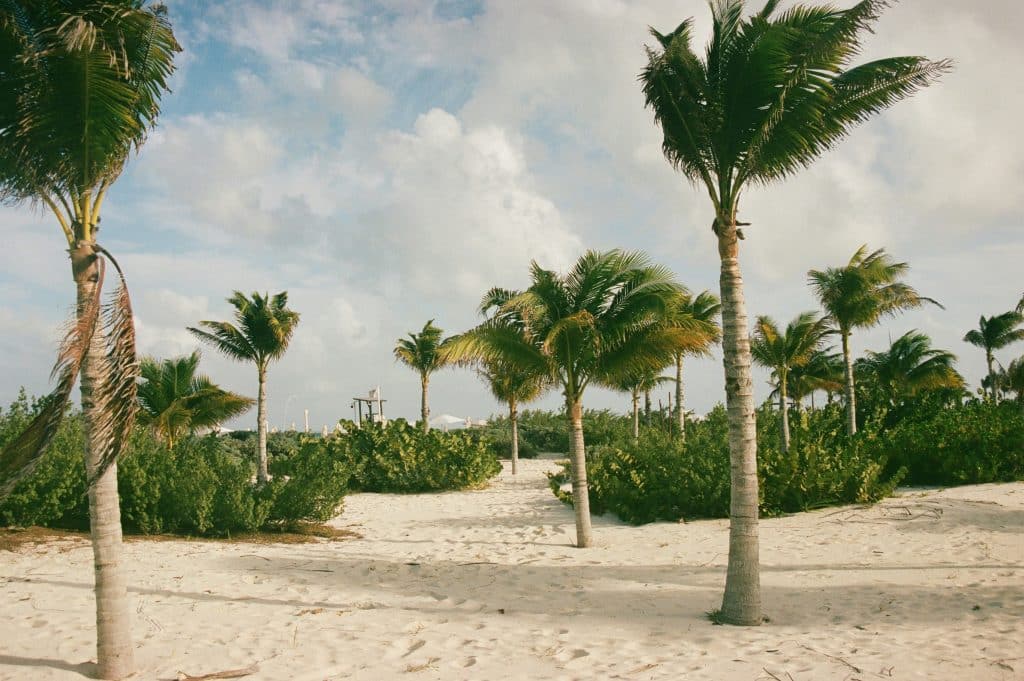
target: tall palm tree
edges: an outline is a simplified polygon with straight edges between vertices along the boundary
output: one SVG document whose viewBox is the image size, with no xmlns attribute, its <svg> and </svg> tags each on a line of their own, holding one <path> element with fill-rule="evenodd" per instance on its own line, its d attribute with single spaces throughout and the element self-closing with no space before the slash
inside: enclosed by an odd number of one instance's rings
<svg viewBox="0 0 1024 681">
<path fill-rule="evenodd" d="M 686 332 L 662 323 L 671 298 L 683 290 L 667 269 L 651 264 L 647 257 L 639 253 L 615 250 L 602 253 L 589 250 L 565 276 L 542 268 L 535 262 L 531 264 L 531 286 L 523 292 L 494 288 L 485 295 L 480 306 L 480 313 L 491 316 L 482 324 L 458 337 L 450 350 L 452 357 L 507 361 L 532 374 L 543 375 L 563 389 L 570 430 L 570 457 L 573 476 L 573 496 L 578 548 L 590 546 L 592 538 L 583 426 L 583 398 L 587 387 L 594 383 L 611 387 L 628 376 L 647 370 L 659 370 L 668 364 Z"/>
<path fill-rule="evenodd" d="M 433 325 L 433 320 L 429 320 L 419 333 L 410 332 L 407 338 L 397 339 L 393 354 L 397 360 L 419 373 L 421 385 L 421 421 L 424 432 L 429 431 L 429 417 L 428 390 L 430 375 L 452 363 L 446 353 L 449 339 L 443 339 L 443 330 Z"/>
<path fill-rule="evenodd" d="M 58 428 L 76 379 L 81 376 L 81 399 L 88 437 L 84 457 L 89 484 L 90 521 L 95 559 L 98 675 L 104 678 L 122 678 L 134 672 L 126 578 L 121 565 L 121 532 L 115 463 L 134 421 L 137 370 L 131 306 L 120 268 L 96 239 L 103 200 L 124 167 L 131 152 L 139 149 L 158 117 L 160 99 L 166 91 L 175 53 L 180 50 L 162 5 L 145 5 L 139 0 L 81 0 L 72 3 L 55 0 L 6 0 L 0 7 L 0 202 L 42 204 L 54 214 L 66 242 L 77 293 L 76 322 L 62 345 L 54 373 L 59 379 L 48 405 L 24 433 L 0 453 L 0 498 L 10 492 L 17 480 L 31 471 Z M 100 302 L 106 257 L 115 265 L 120 281 L 102 317 Z"/>
<path fill-rule="evenodd" d="M 235 291 L 227 300 L 235 309 L 235 323 L 205 320 L 198 322 L 202 328 L 189 327 L 189 331 L 200 340 L 211 345 L 228 357 L 237 361 L 255 363 L 258 371 L 258 421 L 257 478 L 261 485 L 269 480 L 267 461 L 266 377 L 269 364 L 284 355 L 300 319 L 300 314 L 287 308 L 287 290 L 272 296 L 253 292 L 250 299 L 239 291 Z"/>
<path fill-rule="evenodd" d="M 782 453 L 788 452 L 790 444 L 790 434 L 788 414 L 788 381 L 791 370 L 806 365 L 829 332 L 827 320 L 812 312 L 803 312 L 788 324 L 784 331 L 780 331 L 775 321 L 766 316 L 761 316 L 756 320 L 750 346 L 753 360 L 765 367 L 773 370 L 777 383 L 781 423 L 780 441 Z"/>
<path fill-rule="evenodd" d="M 484 363 L 478 371 L 485 381 L 494 397 L 508 405 L 511 430 L 511 473 L 517 475 L 519 446 L 518 429 L 518 405 L 538 399 L 549 386 L 543 375 L 533 374 L 507 361 L 492 360 Z"/>
<path fill-rule="evenodd" d="M 1024 340 L 1024 329 L 1020 328 L 1024 321 L 1024 315 L 1015 311 L 1011 311 L 991 317 L 980 316 L 978 328 L 971 330 L 964 336 L 963 341 L 983 349 L 985 353 L 991 400 L 996 398 L 995 374 L 993 369 L 994 351 L 1005 347 L 1019 341 Z"/>
<path fill-rule="evenodd" d="M 140 372 L 143 381 L 138 388 L 138 397 L 140 406 L 139 421 L 153 428 L 158 437 L 170 448 L 182 437 L 200 428 L 214 427 L 226 420 L 241 415 L 253 406 L 254 400 L 220 388 L 205 375 L 197 375 L 200 353 L 196 351 L 190 355 L 160 361 L 149 357 L 141 359 Z"/>
<path fill-rule="evenodd" d="M 822 305 L 834 321 L 841 336 L 842 349 L 846 370 L 846 387 L 847 432 L 851 435 L 857 431 L 855 384 L 852 354 L 848 344 L 853 328 L 869 328 L 877 325 L 884 316 L 893 316 L 901 311 L 920 307 L 927 303 L 942 306 L 932 299 L 922 296 L 912 287 L 900 281 L 910 268 L 906 262 L 896 262 L 882 248 L 868 254 L 866 243 L 858 249 L 845 266 L 809 271 L 808 275 L 810 283 Z"/>
<path fill-rule="evenodd" d="M 756 15 L 744 20 L 744 0 L 717 0 L 711 4 L 713 33 L 705 55 L 699 56 L 691 46 L 693 22 L 689 19 L 667 34 L 651 31 L 658 45 L 647 50 L 648 62 L 640 77 L 646 101 L 664 132 L 663 151 L 671 164 L 707 191 L 714 210 L 712 229 L 719 245 L 726 403 L 729 412 L 732 483 L 729 566 L 720 620 L 749 626 L 761 623 L 757 526 L 758 503 L 755 423 L 747 319 L 738 256 L 743 233 L 738 218 L 739 200 L 745 187 L 779 181 L 808 165 L 848 134 L 852 127 L 934 81 L 950 64 L 916 57 L 896 57 L 850 66 L 860 47 L 860 37 L 878 18 L 887 0 L 863 0 L 845 11 L 826 6 L 796 6 L 777 15 L 779 0 L 768 0 Z"/>
<path fill-rule="evenodd" d="M 676 416 L 680 440 L 685 440 L 685 412 L 684 401 L 685 395 L 683 377 L 683 361 L 685 356 L 709 356 L 711 346 L 719 341 L 721 336 L 721 329 L 716 320 L 720 313 L 721 305 L 717 296 L 706 290 L 694 297 L 684 293 L 674 300 L 667 316 L 669 323 L 691 330 L 691 342 L 675 355 Z"/>
<path fill-rule="evenodd" d="M 954 367 L 957 358 L 951 353 L 931 347 L 931 339 L 926 335 L 912 329 L 891 343 L 888 350 L 877 352 L 870 351 L 857 362 L 864 374 L 870 377 L 890 406 L 896 406 L 901 401 L 915 396 L 924 391 L 945 388 L 961 388 L 965 385 L 963 379 Z"/>
</svg>

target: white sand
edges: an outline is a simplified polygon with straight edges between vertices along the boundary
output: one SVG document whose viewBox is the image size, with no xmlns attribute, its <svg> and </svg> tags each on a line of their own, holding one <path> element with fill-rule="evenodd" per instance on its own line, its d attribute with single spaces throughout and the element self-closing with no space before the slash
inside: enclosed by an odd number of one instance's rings
<svg viewBox="0 0 1024 681">
<path fill-rule="evenodd" d="M 137 541 L 127 544 L 140 679 L 167 679 L 259 665 L 251 679 L 670 679 L 818 681 L 866 679 L 1024 679 L 1024 484 L 987 485 L 904 495 L 870 508 L 844 507 L 761 522 L 764 605 L 770 622 L 759 628 L 713 627 L 703 615 L 720 604 L 727 548 L 727 522 L 661 523 L 635 528 L 604 518 L 595 520 L 596 548 L 575 550 L 571 511 L 552 498 L 543 475 L 551 461 L 526 461 L 516 481 L 507 472 L 488 490 L 434 495 L 354 495 L 335 525 L 360 531 L 362 539 L 301 545 Z M 0 679 L 82 679 L 94 654 L 91 549 L 77 538 L 0 554 Z"/>
</svg>

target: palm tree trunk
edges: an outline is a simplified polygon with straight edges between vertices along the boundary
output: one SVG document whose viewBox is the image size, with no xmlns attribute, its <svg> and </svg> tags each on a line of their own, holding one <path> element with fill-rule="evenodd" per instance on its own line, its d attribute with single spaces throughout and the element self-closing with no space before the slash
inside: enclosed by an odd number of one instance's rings
<svg viewBox="0 0 1024 681">
<path fill-rule="evenodd" d="M 650 424 L 651 410 L 651 392 L 649 388 L 644 391 L 644 420 L 645 426 Z"/>
<path fill-rule="evenodd" d="M 987 375 L 990 383 L 989 390 L 994 403 L 996 400 L 996 392 L 995 381 L 993 373 L 993 356 L 990 350 L 986 349 Z"/>
<path fill-rule="evenodd" d="M 780 391 L 779 401 L 781 416 L 781 450 L 783 454 L 788 452 L 790 445 L 790 437 L 789 418 L 787 404 L 787 380 L 783 374 L 780 378 L 779 392 Z"/>
<path fill-rule="evenodd" d="M 680 440 L 685 442 L 685 422 L 684 399 L 683 368 L 683 357 L 681 354 L 676 356 L 676 393 L 678 430 Z"/>
<path fill-rule="evenodd" d="M 857 431 L 856 416 L 856 404 L 853 361 L 849 346 L 849 330 L 845 329 L 841 330 L 842 340 L 842 349 L 844 358 L 845 372 L 845 389 L 847 420 L 847 431 L 848 435 L 854 435 Z"/>
<path fill-rule="evenodd" d="M 572 468 L 573 502 L 575 516 L 577 536 L 577 548 L 590 547 L 592 540 L 592 534 L 589 504 L 589 494 L 586 470 L 585 448 L 582 419 L 582 405 L 580 401 L 567 398 L 567 411 L 570 422 L 570 457 Z"/>
<path fill-rule="evenodd" d="M 513 475 L 517 475 L 519 442 L 518 441 L 518 417 L 516 401 L 514 399 L 509 401 L 510 417 L 512 435 L 511 464 L 511 471 Z"/>
<path fill-rule="evenodd" d="M 267 368 L 265 364 L 258 364 L 258 440 L 257 463 L 257 480 L 260 485 L 266 484 L 269 480 L 267 456 L 267 425 L 266 402 L 266 378 Z"/>
<path fill-rule="evenodd" d="M 91 536 L 94 556 L 98 676 L 103 679 L 122 679 L 134 673 L 133 644 L 131 634 L 130 603 L 127 590 L 127 578 L 121 562 L 122 536 L 117 479 L 117 466 L 114 462 L 88 491 Z M 98 468 L 102 445 L 94 427 L 100 417 L 94 396 L 103 381 L 104 341 L 101 329 L 97 325 L 81 367 L 81 400 L 86 432 L 86 450 L 83 457 L 87 474 L 90 479 Z M 78 314 L 83 314 L 94 297 L 99 275 L 99 263 L 90 245 L 82 244 L 71 252 L 73 276 L 76 283 Z"/>
<path fill-rule="evenodd" d="M 429 423 L 429 414 L 430 412 L 428 404 L 428 391 L 429 379 L 425 374 L 421 379 L 421 411 L 422 427 L 424 432 L 429 432 L 430 428 Z"/>
<path fill-rule="evenodd" d="M 729 552 L 727 575 L 720 619 L 727 623 L 743 625 L 758 625 L 762 622 L 759 565 L 757 449 L 748 324 L 739 262 L 736 226 L 730 215 L 728 220 L 717 220 L 718 244 L 721 263 L 720 286 L 722 309 L 724 363 L 729 432 L 731 483 Z"/>
<path fill-rule="evenodd" d="M 639 436 L 639 394 L 635 389 L 632 393 L 633 426 L 633 436 L 634 442 L 638 442 Z"/>
</svg>

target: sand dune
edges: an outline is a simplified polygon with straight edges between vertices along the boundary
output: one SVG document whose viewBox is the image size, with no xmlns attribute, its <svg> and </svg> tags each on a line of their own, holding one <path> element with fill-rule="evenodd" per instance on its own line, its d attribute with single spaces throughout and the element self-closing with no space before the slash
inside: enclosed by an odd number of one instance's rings
<svg viewBox="0 0 1024 681">
<path fill-rule="evenodd" d="M 719 606 L 727 551 L 727 522 L 660 523 L 636 528 L 605 518 L 595 519 L 596 548 L 575 550 L 571 511 L 552 498 L 543 475 L 551 461 L 526 461 L 517 480 L 506 472 L 487 490 L 433 495 L 353 495 L 334 525 L 359 531 L 361 539 L 300 545 L 263 545 L 178 541 L 134 541 L 125 546 L 134 600 L 139 679 L 167 679 L 256 666 L 252 679 L 671 679 L 819 681 L 865 679 L 1024 679 L 1024 483 L 906 493 L 870 508 L 846 507 L 762 521 L 764 608 L 770 622 L 759 628 L 712 627 L 703 613 Z M 94 651 L 91 550 L 83 540 L 71 539 L 0 554 L 0 679 L 81 679 Z"/>
</svg>

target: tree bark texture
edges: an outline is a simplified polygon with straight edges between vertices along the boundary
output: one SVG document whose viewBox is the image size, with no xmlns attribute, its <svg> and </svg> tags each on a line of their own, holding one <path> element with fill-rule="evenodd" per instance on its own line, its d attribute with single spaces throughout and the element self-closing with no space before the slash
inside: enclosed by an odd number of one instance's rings
<svg viewBox="0 0 1024 681">
<path fill-rule="evenodd" d="M 781 421 L 781 449 L 782 453 L 787 453 L 790 446 L 790 435 L 789 418 L 787 400 L 787 378 L 783 374 L 780 378 L 780 383 L 779 388 L 780 392 L 779 401 Z"/>
<path fill-rule="evenodd" d="M 429 416 L 430 412 L 428 404 L 428 391 L 429 381 L 428 377 L 424 375 L 421 379 L 421 411 L 422 427 L 424 432 L 429 432 L 430 428 L 429 421 Z"/>
<path fill-rule="evenodd" d="M 720 283 L 722 307 L 723 346 L 730 453 L 731 488 L 729 553 L 726 583 L 720 617 L 723 622 L 741 625 L 760 625 L 762 621 L 759 564 L 757 450 L 748 323 L 738 253 L 736 226 L 732 220 L 719 220 L 717 226 L 719 251 L 721 263 Z"/>
<path fill-rule="evenodd" d="M 513 475 L 517 475 L 519 446 L 518 437 L 518 414 L 516 400 L 510 400 L 509 404 L 512 435 L 511 454 L 511 471 Z"/>
<path fill-rule="evenodd" d="M 589 494 L 586 467 L 585 448 L 582 418 L 582 405 L 580 401 L 571 399 L 566 401 L 570 424 L 570 458 L 572 465 L 572 475 L 573 503 L 575 515 L 578 548 L 585 548 L 590 546 L 592 542 L 592 532 L 589 505 Z"/>
<path fill-rule="evenodd" d="M 134 651 L 131 633 L 131 617 L 126 574 L 122 564 L 122 533 L 117 482 L 117 464 L 113 463 L 88 491 L 91 537 L 94 556 L 98 676 L 103 679 L 123 679 L 134 673 Z M 104 379 L 105 348 L 101 325 L 97 324 L 80 370 L 81 401 L 85 424 L 86 444 L 84 463 L 88 479 L 98 470 L 102 444 L 97 436 L 95 425 L 100 417 L 96 396 Z M 71 252 L 72 270 L 77 290 L 77 312 L 84 315 L 94 297 L 99 280 L 99 261 L 90 244 L 84 242 Z"/>
<path fill-rule="evenodd" d="M 990 384 L 989 389 L 992 400 L 995 402 L 997 398 L 996 393 L 996 388 L 995 379 L 993 371 L 993 358 L 991 350 L 986 350 L 987 374 Z"/>
<path fill-rule="evenodd" d="M 849 330 L 844 329 L 841 333 L 842 337 L 842 349 L 844 358 L 845 372 L 845 391 L 847 423 L 847 431 L 848 435 L 854 435 L 857 431 L 856 416 L 856 405 L 854 375 L 853 360 L 849 346 Z"/>
<path fill-rule="evenodd" d="M 685 421 L 684 398 L 683 369 L 683 357 L 681 354 L 676 356 L 676 391 L 677 413 L 679 439 L 685 442 Z"/>
<path fill-rule="evenodd" d="M 258 440 L 257 463 L 257 480 L 260 485 L 267 483 L 269 479 L 267 456 L 267 430 L 266 395 L 266 379 L 267 369 L 266 365 L 258 365 Z"/>
</svg>

